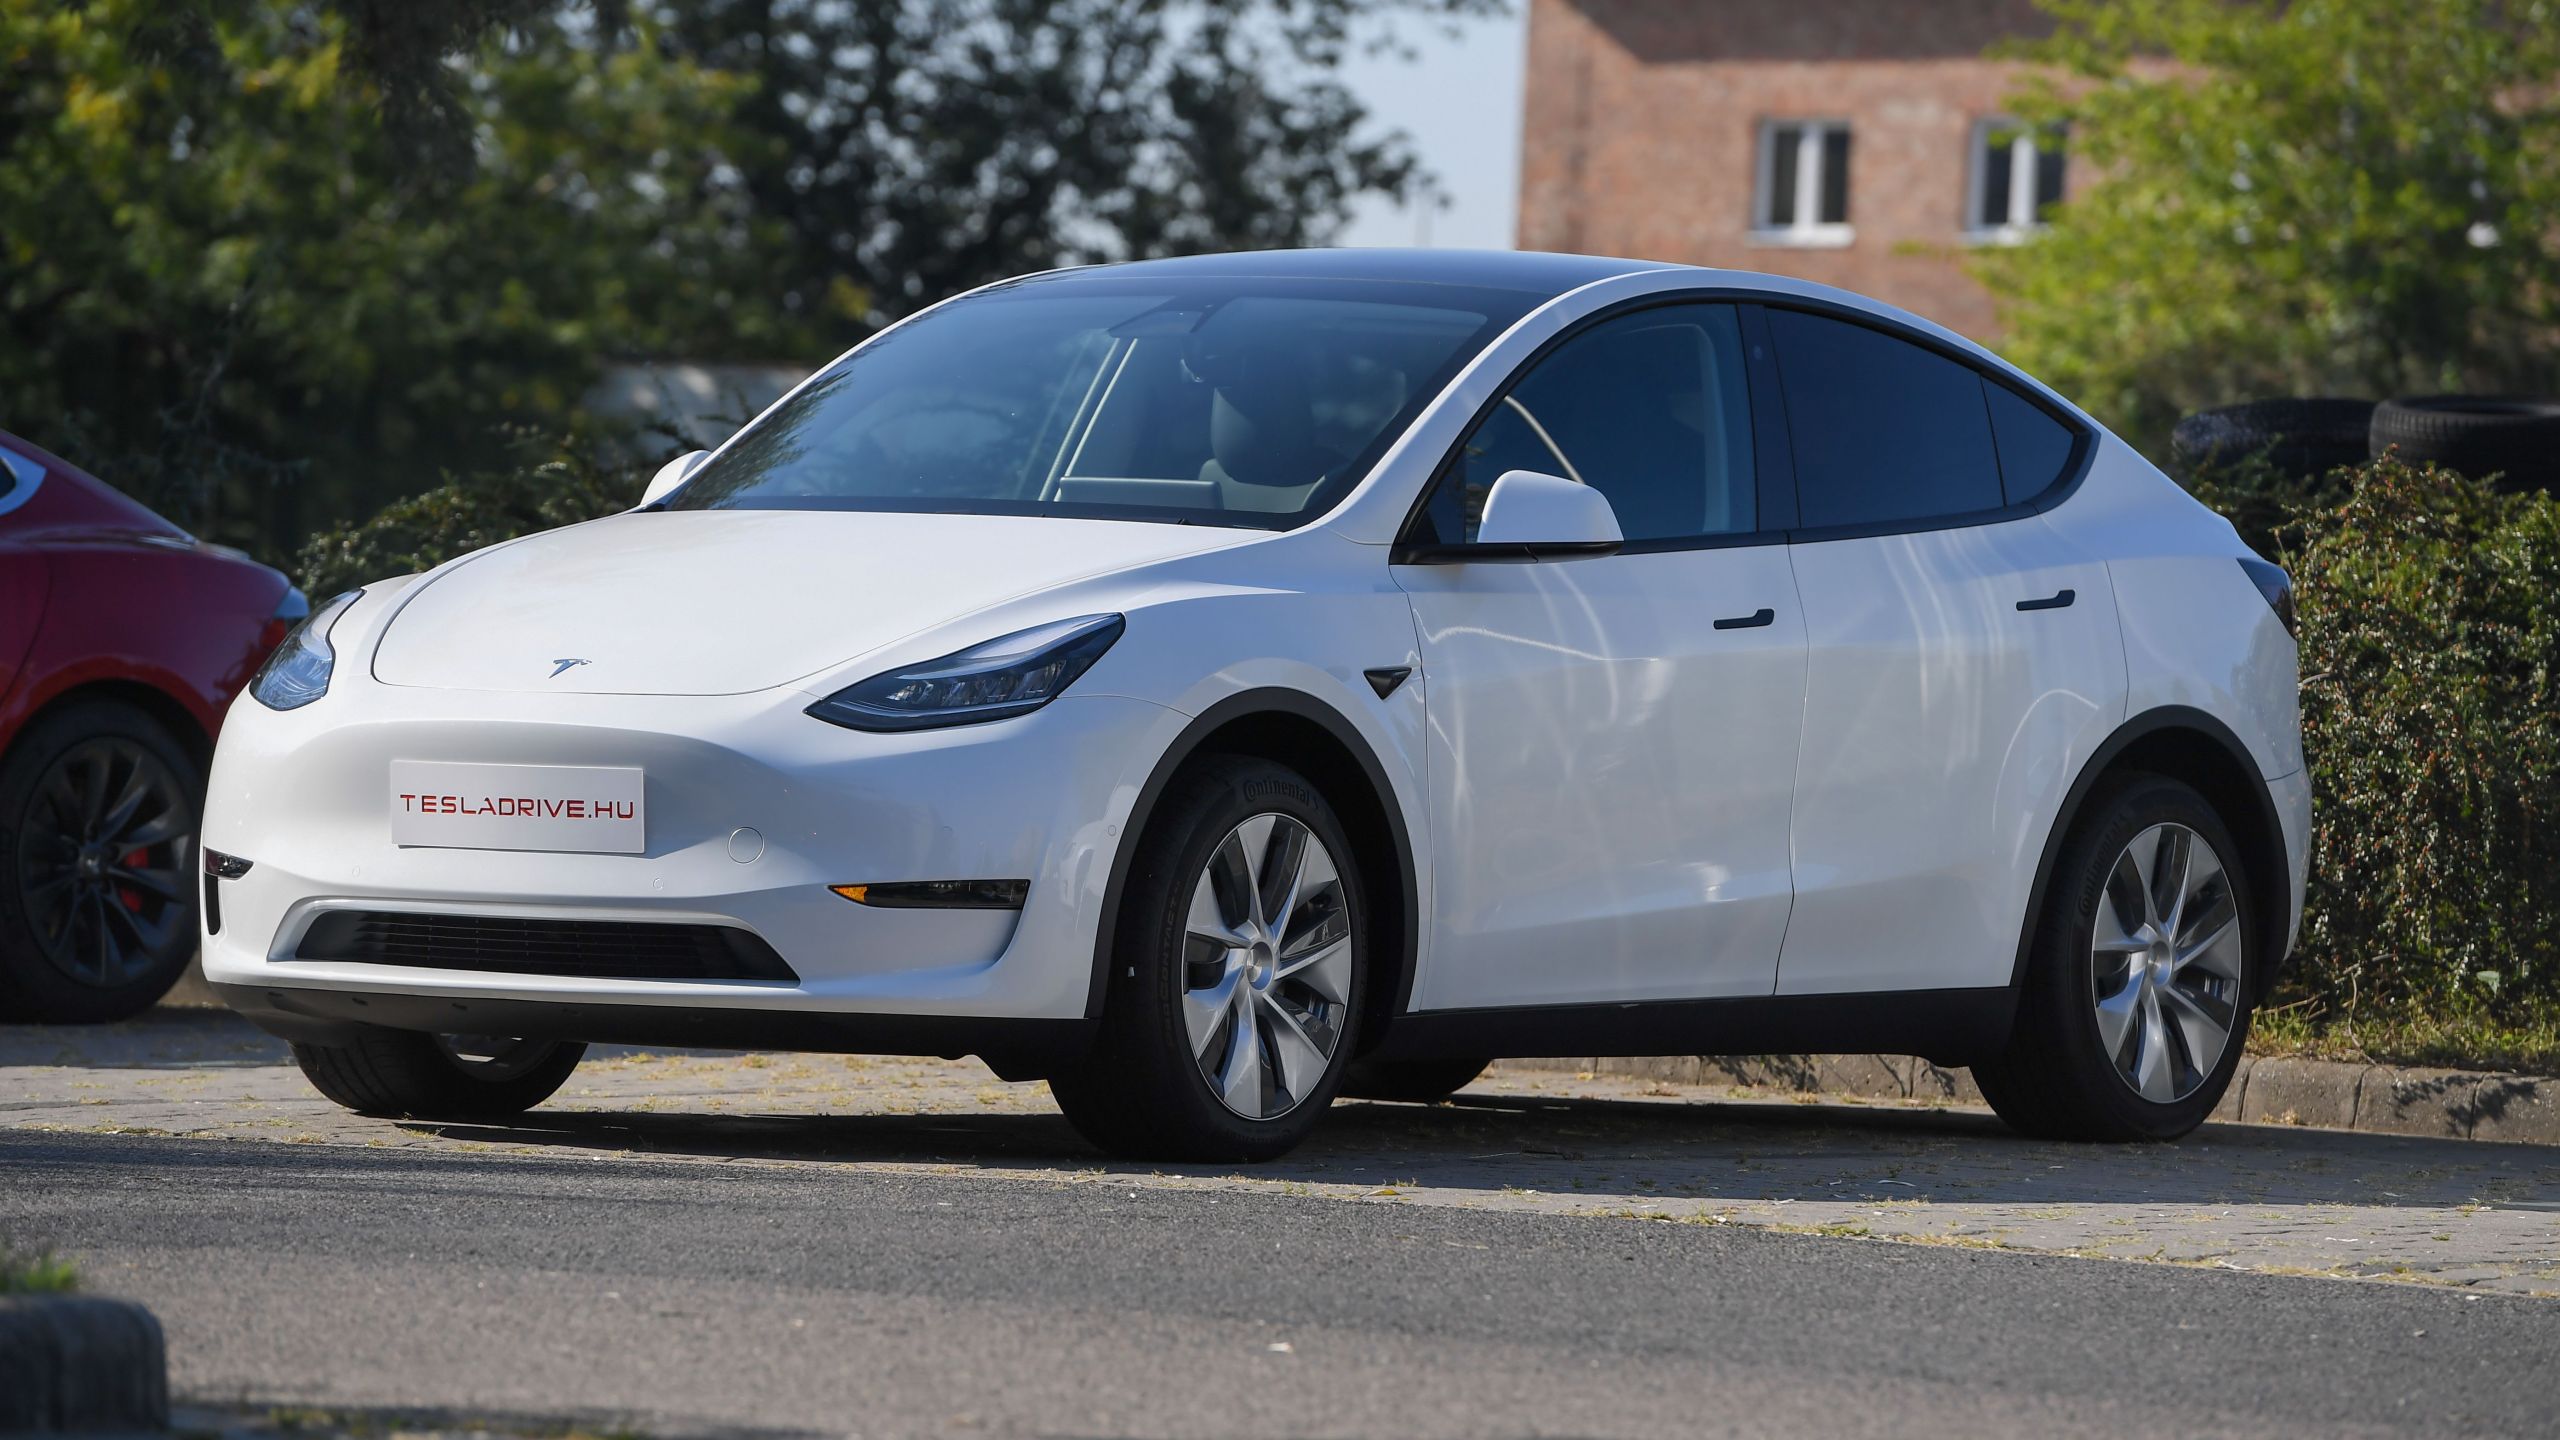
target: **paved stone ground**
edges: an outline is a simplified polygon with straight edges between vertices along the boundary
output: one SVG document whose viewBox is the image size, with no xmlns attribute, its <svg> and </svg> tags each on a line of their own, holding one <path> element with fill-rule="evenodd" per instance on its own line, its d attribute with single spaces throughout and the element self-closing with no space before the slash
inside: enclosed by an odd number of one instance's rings
<svg viewBox="0 0 2560 1440">
<path fill-rule="evenodd" d="M 1630 1076 L 1497 1068 L 1447 1106 L 1340 1103 L 1310 1144 L 1284 1161 L 1250 1170 L 1133 1167 L 1104 1162 L 1061 1121 L 1042 1086 L 999 1083 L 978 1063 L 860 1057 L 596 1051 L 551 1105 L 510 1126 L 396 1124 L 348 1115 L 309 1091 L 281 1045 L 225 1013 L 163 1009 L 134 1024 L 88 1030 L 0 1027 L 0 1126 L 594 1157 L 650 1155 L 703 1161 L 1022 1177 L 1157 1189 L 1258 1190 L 1373 1204 L 1446 1206 L 1784 1230 L 2301 1274 L 2371 1278 L 2560 1297 L 2560 1149 L 2533 1146 L 2215 1123 L 2176 1145 L 2128 1148 L 2062 1146 L 2019 1140 L 1981 1110 L 1948 1103 L 1848 1104 Z"/>
</svg>

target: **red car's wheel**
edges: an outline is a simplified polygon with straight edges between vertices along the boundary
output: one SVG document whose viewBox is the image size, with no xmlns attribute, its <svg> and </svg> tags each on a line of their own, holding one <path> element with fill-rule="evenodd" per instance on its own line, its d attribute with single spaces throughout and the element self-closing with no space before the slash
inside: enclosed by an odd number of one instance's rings
<svg viewBox="0 0 2560 1440">
<path fill-rule="evenodd" d="M 0 1012 L 17 1021 L 100 1022 L 127 1018 L 157 1001 L 174 982 L 197 944 L 196 893 L 191 874 L 203 781 L 198 765 L 147 716 L 124 705 L 91 701 L 52 713 L 29 728 L 0 763 Z"/>
</svg>

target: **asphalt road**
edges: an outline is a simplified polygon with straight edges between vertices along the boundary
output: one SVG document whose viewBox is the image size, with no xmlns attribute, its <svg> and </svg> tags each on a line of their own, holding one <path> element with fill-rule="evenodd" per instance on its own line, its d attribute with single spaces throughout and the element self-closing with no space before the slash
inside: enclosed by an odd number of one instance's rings
<svg viewBox="0 0 2560 1440">
<path fill-rule="evenodd" d="M 167 1323 L 176 1388 L 194 1401 L 296 1402 L 573 1420 L 658 1434 L 811 1431 L 873 1435 L 1062 1435 L 2253 1434 L 2547 1433 L 2560 1425 L 2560 1308 L 2545 1301 L 2380 1283 L 2268 1276 L 1760 1232 L 1739 1227 L 1360 1204 L 1263 1194 L 598 1158 L 580 1160 L 23 1132 L 0 1134 L 0 1233 L 76 1255 L 91 1288 L 146 1300 Z"/>
</svg>

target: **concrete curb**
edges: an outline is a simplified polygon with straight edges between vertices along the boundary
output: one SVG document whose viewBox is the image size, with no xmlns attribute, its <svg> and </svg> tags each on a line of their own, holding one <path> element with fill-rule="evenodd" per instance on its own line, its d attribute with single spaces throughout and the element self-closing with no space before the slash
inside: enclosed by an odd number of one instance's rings
<svg viewBox="0 0 2560 1440">
<path fill-rule="evenodd" d="M 94 1297 L 48 1296 L 0 1297 L 0 1434 L 77 1432 L 159 1432 L 168 1426 L 169 1406 L 163 1334 L 157 1319 L 138 1303 Z"/>
<path fill-rule="evenodd" d="M 2359 1132 L 2560 1145 L 2560 1078 L 2275 1057 L 2246 1057 L 2212 1119 L 2225 1122 L 2306 1126 Z M 1503 1061 L 1505 1068 L 1622 1074 L 1692 1085 L 1971 1105 L 1984 1103 L 1968 1072 L 1903 1055 L 1775 1055 L 1744 1057 L 1663 1056 L 1628 1059 L 1573 1057 Z"/>
</svg>

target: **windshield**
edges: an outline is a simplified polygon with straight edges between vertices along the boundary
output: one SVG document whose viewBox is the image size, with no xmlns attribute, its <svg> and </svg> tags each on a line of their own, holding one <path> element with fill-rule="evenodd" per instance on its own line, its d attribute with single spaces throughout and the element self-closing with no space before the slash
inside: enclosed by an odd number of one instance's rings
<svg viewBox="0 0 2560 1440">
<path fill-rule="evenodd" d="M 1535 302 L 1535 295 L 1424 284 L 1226 279 L 1177 284 L 1087 278 L 1028 282 L 960 300 L 885 334 L 820 375 L 742 434 L 667 501 L 668 509 L 825 509 L 1064 515 L 1288 528 L 1330 509 L 1465 361 Z"/>
</svg>

